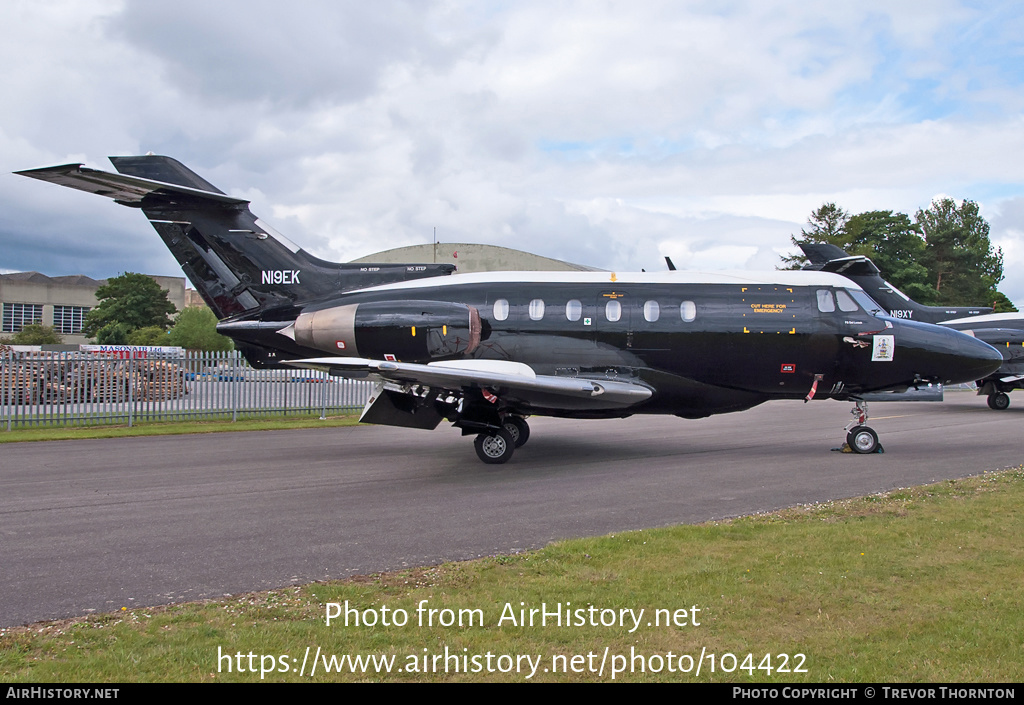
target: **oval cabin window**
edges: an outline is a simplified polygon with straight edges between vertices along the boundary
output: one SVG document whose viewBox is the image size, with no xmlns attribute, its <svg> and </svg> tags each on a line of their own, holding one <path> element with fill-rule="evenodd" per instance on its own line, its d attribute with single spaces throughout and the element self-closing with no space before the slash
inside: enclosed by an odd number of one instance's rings
<svg viewBox="0 0 1024 705">
<path fill-rule="evenodd" d="M 494 302 L 493 309 L 493 315 L 496 320 L 500 321 L 504 321 L 508 318 L 509 312 L 509 304 L 507 299 L 499 299 Z"/>
<path fill-rule="evenodd" d="M 608 321 L 613 322 L 620 320 L 621 316 L 621 310 L 622 308 L 620 302 L 616 300 L 609 300 L 606 305 L 606 317 Z"/>
<path fill-rule="evenodd" d="M 660 307 L 657 301 L 653 300 L 647 300 L 644 305 L 644 317 L 647 322 L 657 322 L 660 316 Z"/>
<path fill-rule="evenodd" d="M 544 318 L 545 304 L 542 299 L 532 299 L 529 305 L 529 316 L 531 320 L 538 321 Z"/>
<path fill-rule="evenodd" d="M 577 321 L 581 318 L 582 310 L 582 306 L 580 301 L 575 299 L 567 302 L 566 307 L 566 318 L 570 321 Z"/>
<path fill-rule="evenodd" d="M 692 322 L 696 316 L 696 307 L 694 301 L 683 301 L 680 305 L 680 313 L 681 319 L 685 322 Z"/>
</svg>

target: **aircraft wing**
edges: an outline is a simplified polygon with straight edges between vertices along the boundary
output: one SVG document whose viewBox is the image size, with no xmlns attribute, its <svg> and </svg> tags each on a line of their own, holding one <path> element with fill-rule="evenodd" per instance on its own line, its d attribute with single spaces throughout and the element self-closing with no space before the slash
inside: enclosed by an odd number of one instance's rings
<svg viewBox="0 0 1024 705">
<path fill-rule="evenodd" d="M 642 403 L 651 397 L 653 390 L 648 386 L 634 382 L 538 375 L 527 364 L 490 360 L 463 360 L 421 364 L 342 357 L 326 357 L 286 361 L 292 366 L 323 371 L 342 377 L 371 377 L 381 384 L 364 411 L 362 421 L 433 428 L 442 418 L 422 408 L 449 394 L 461 396 L 474 390 L 484 398 L 497 397 L 503 406 L 509 406 L 526 415 L 534 410 L 555 411 L 602 411 L 624 409 Z M 370 411 L 378 400 L 389 405 L 388 414 Z M 419 413 L 419 419 L 404 419 L 394 411 L 414 417 Z"/>
</svg>

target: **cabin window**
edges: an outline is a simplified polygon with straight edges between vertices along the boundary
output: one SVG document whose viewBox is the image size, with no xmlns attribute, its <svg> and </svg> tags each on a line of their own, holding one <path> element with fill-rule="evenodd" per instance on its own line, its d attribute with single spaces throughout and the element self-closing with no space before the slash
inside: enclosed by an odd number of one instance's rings
<svg viewBox="0 0 1024 705">
<path fill-rule="evenodd" d="M 680 313 L 681 319 L 685 322 L 692 322 L 696 316 L 696 307 L 694 301 L 683 301 L 680 305 Z"/>
<path fill-rule="evenodd" d="M 835 303 L 830 290 L 817 290 L 817 304 L 819 311 L 826 313 L 835 312 Z"/>
<path fill-rule="evenodd" d="M 858 311 L 858 306 L 849 293 L 844 290 L 836 290 L 836 298 L 838 302 L 839 309 L 844 312 L 853 312 Z"/>
<path fill-rule="evenodd" d="M 567 302 L 566 307 L 566 318 L 570 321 L 577 321 L 581 318 L 582 310 L 582 306 L 580 301 L 575 299 Z"/>
<path fill-rule="evenodd" d="M 660 316 L 660 307 L 657 301 L 653 300 L 647 300 L 644 305 L 644 317 L 647 322 L 657 322 Z"/>
<path fill-rule="evenodd" d="M 507 299 L 499 299 L 494 302 L 493 309 L 493 315 L 496 320 L 500 321 L 504 321 L 508 318 L 509 312 L 509 303 Z"/>
<path fill-rule="evenodd" d="M 607 302 L 605 311 L 607 320 L 611 322 L 615 322 L 620 320 L 621 316 L 622 307 L 620 302 L 614 299 Z"/>
<path fill-rule="evenodd" d="M 545 305 L 543 299 L 534 299 L 530 301 L 528 312 L 531 320 L 538 321 L 542 319 L 544 315 Z"/>
</svg>

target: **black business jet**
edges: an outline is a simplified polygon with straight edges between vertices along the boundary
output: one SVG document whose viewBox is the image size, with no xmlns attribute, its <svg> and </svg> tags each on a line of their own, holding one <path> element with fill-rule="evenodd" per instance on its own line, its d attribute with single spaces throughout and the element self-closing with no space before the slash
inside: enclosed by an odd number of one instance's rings
<svg viewBox="0 0 1024 705">
<path fill-rule="evenodd" d="M 117 175 L 74 164 L 17 172 L 23 175 L 94 193 L 142 210 L 220 322 L 217 330 L 231 337 L 253 366 L 289 364 L 378 382 L 360 420 L 379 424 L 434 429 L 445 419 L 475 438 L 476 452 L 485 463 L 505 463 L 529 437 L 528 415 L 592 418 L 626 417 L 637 413 L 672 414 L 689 419 L 748 409 L 771 399 L 837 399 L 858 402 L 846 439 L 854 451 L 867 454 L 881 449 L 857 395 L 936 382 L 953 383 L 977 379 L 995 371 L 1003 358 L 990 345 L 956 331 L 885 316 L 859 286 L 839 275 L 820 272 L 719 273 L 507 272 L 453 275 L 451 265 L 361 265 L 329 263 L 308 254 L 250 213 L 247 201 L 228 196 L 172 158 L 148 155 L 112 158 Z"/>
<path fill-rule="evenodd" d="M 995 410 L 1004 410 L 1010 406 L 1009 391 L 1024 388 L 1024 314 L 1019 312 L 992 314 L 992 307 L 956 307 L 928 306 L 918 303 L 883 279 L 880 270 L 865 256 L 850 256 L 839 247 L 825 243 L 802 243 L 801 247 L 808 257 L 810 269 L 842 274 L 860 286 L 893 317 L 937 324 L 964 332 L 990 344 L 1002 353 L 1003 363 L 997 371 L 976 380 L 979 395 L 987 396 L 988 406 Z"/>
</svg>

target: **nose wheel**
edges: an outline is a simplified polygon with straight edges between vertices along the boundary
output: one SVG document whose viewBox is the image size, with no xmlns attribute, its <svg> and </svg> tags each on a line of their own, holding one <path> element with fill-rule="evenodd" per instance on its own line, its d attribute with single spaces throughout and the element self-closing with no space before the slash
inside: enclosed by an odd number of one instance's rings
<svg viewBox="0 0 1024 705">
<path fill-rule="evenodd" d="M 877 433 L 869 427 L 865 426 L 861 426 L 848 432 L 847 437 L 847 444 L 852 451 L 856 453 L 863 454 L 878 452 L 880 448 Z"/>
<path fill-rule="evenodd" d="M 860 454 L 885 453 L 879 441 L 876 431 L 866 425 L 868 415 L 867 402 L 857 400 L 854 407 L 851 411 L 855 418 L 843 429 L 847 432 L 846 445 L 838 450 Z"/>
</svg>

